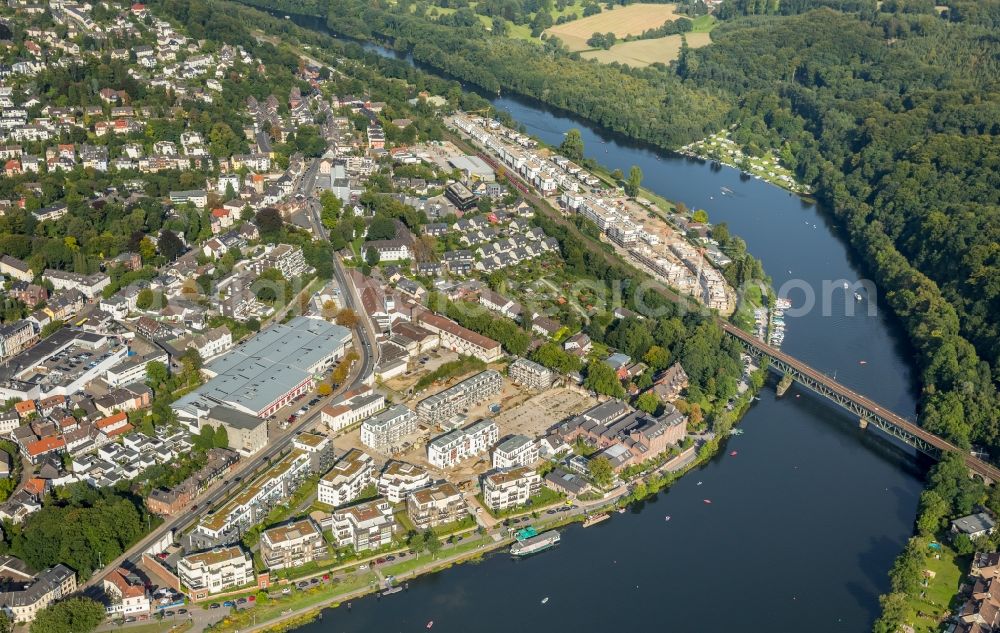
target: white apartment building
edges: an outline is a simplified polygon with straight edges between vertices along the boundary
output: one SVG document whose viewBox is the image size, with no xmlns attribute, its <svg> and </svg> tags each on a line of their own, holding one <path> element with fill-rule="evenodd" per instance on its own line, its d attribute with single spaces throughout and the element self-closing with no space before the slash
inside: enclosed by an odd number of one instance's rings
<svg viewBox="0 0 1000 633">
<path fill-rule="evenodd" d="M 374 461 L 372 457 L 357 449 L 351 449 L 321 478 L 318 484 L 317 498 L 320 502 L 333 506 L 341 506 L 351 502 L 359 497 L 363 489 L 373 482 L 374 468 Z"/>
<path fill-rule="evenodd" d="M 417 424 L 417 415 L 405 405 L 397 404 L 381 413 L 366 420 L 362 423 L 360 437 L 362 443 L 381 453 L 391 453 L 402 444 L 402 438 L 416 430 Z"/>
<path fill-rule="evenodd" d="M 504 469 L 531 465 L 539 460 L 539 447 L 535 441 L 525 435 L 514 435 L 496 446 L 493 452 L 492 459 L 493 468 Z"/>
<path fill-rule="evenodd" d="M 483 419 L 464 428 L 451 431 L 432 440 L 427 446 L 427 454 L 429 463 L 436 467 L 445 469 L 453 467 L 464 460 L 487 451 L 499 439 L 499 430 L 495 422 L 491 419 Z"/>
<path fill-rule="evenodd" d="M 508 377 L 516 384 L 521 385 L 533 390 L 543 391 L 550 388 L 555 377 L 554 373 L 547 368 L 539 364 L 524 358 L 518 358 L 508 366 Z"/>
<path fill-rule="evenodd" d="M 311 454 L 294 448 L 289 454 L 251 482 L 240 492 L 211 514 L 202 518 L 195 530 L 197 534 L 216 542 L 237 532 L 241 527 L 245 528 L 260 521 L 276 503 L 289 497 L 297 485 L 312 472 L 313 459 Z"/>
<path fill-rule="evenodd" d="M 527 467 L 520 467 L 487 474 L 482 479 L 482 486 L 483 500 L 487 507 L 494 511 L 507 509 L 523 505 L 541 489 L 541 477 L 534 469 Z"/>
<path fill-rule="evenodd" d="M 0 608 L 16 623 L 31 623 L 39 612 L 58 600 L 67 597 L 77 590 L 76 574 L 66 566 L 59 564 L 34 576 L 30 574 L 24 564 L 12 557 L 4 557 L 3 564 L 5 573 L 11 568 L 11 561 L 14 566 L 14 578 L 23 584 L 25 588 L 0 593 Z"/>
<path fill-rule="evenodd" d="M 464 410 L 472 407 L 501 392 L 503 383 L 501 374 L 494 370 L 485 370 L 458 383 L 451 387 L 420 401 L 416 407 L 416 413 L 422 421 L 433 423 L 445 422 Z"/>
<path fill-rule="evenodd" d="M 422 530 L 461 520 L 468 514 L 467 507 L 463 496 L 456 486 L 450 482 L 443 482 L 414 492 L 407 499 L 407 513 L 416 528 Z"/>
<path fill-rule="evenodd" d="M 391 460 L 384 467 L 377 481 L 378 494 L 385 497 L 392 503 L 399 503 L 412 493 L 431 484 L 430 476 L 427 470 L 416 465 L 406 462 Z"/>
<path fill-rule="evenodd" d="M 326 558 L 328 551 L 320 529 L 312 520 L 307 518 L 273 528 L 262 532 L 260 540 L 261 556 L 266 567 L 271 571 L 299 567 L 313 561 Z"/>
<path fill-rule="evenodd" d="M 178 561 L 177 572 L 182 584 L 189 589 L 192 596 L 199 598 L 251 583 L 255 579 L 253 565 L 250 555 L 239 546 L 234 545 L 186 556 Z"/>
<path fill-rule="evenodd" d="M 43 278 L 51 283 L 56 290 L 69 289 L 74 289 L 79 291 L 89 299 L 95 299 L 110 283 L 110 277 L 103 273 L 95 273 L 88 275 L 65 271 L 46 269 L 43 274 Z"/>
<path fill-rule="evenodd" d="M 426 329 L 439 335 L 440 341 L 440 346 L 462 354 L 473 356 L 488 363 L 498 360 L 502 355 L 502 351 L 500 343 L 470 330 L 449 319 L 436 314 L 427 314 L 421 317 L 420 325 Z"/>
<path fill-rule="evenodd" d="M 106 607 L 106 613 L 110 616 L 118 614 L 124 617 L 140 614 L 148 614 L 150 610 L 150 600 L 144 583 L 137 575 L 123 568 L 119 567 L 103 579 L 103 589 L 110 602 Z"/>
<path fill-rule="evenodd" d="M 337 432 L 370 417 L 385 408 L 386 402 L 383 394 L 374 392 L 357 395 L 337 405 L 328 405 L 321 410 L 321 420 L 330 431 Z"/>
<path fill-rule="evenodd" d="M 378 549 L 391 543 L 396 526 L 393 516 L 392 506 L 384 498 L 371 501 L 341 509 L 334 512 L 331 519 L 331 530 L 338 547 L 351 546 L 357 552 Z"/>
</svg>

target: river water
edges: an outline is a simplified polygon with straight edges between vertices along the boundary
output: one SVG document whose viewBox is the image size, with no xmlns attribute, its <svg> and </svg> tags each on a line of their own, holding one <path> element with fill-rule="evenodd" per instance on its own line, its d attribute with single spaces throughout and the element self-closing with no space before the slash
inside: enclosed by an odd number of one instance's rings
<svg viewBox="0 0 1000 633">
<path fill-rule="evenodd" d="M 764 631 L 859 632 L 868 630 L 878 611 L 877 596 L 888 589 L 887 570 L 911 533 L 926 462 L 871 432 L 858 429 L 855 418 L 795 386 L 781 401 L 767 387 L 741 423 L 745 435 L 732 438 L 720 455 L 661 494 L 593 528 L 567 528 L 559 548 L 520 562 L 502 553 L 410 582 L 410 590 L 382 599 L 364 598 L 347 609 L 326 610 L 323 620 L 300 628 L 301 633 L 415 631 L 433 619 L 435 632 L 483 631 L 612 630 L 697 632 Z M 713 222 L 727 222 L 732 233 L 743 238 L 774 281 L 797 306 L 803 306 L 810 292 L 816 295 L 817 307 L 786 319 L 788 330 L 783 349 L 906 417 L 915 415 L 915 395 L 908 348 L 885 308 L 869 317 L 866 302 L 846 301 L 839 280 L 858 280 L 864 275 L 822 208 L 734 170 L 655 151 L 523 98 L 505 97 L 493 99 L 533 136 L 557 145 L 568 128 L 581 130 L 587 155 L 611 169 L 639 166 L 644 174 L 644 186 L 669 199 L 707 210 Z M 823 309 L 823 283 L 836 280 L 833 300 Z M 321 27 L 316 21 L 302 20 L 303 26 Z"/>
</svg>

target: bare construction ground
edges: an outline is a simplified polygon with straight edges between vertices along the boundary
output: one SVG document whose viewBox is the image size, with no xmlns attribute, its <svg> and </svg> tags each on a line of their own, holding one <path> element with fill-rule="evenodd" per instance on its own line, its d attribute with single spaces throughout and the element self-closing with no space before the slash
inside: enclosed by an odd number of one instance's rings
<svg viewBox="0 0 1000 633">
<path fill-rule="evenodd" d="M 669 20 L 674 20 L 682 16 L 675 12 L 676 4 L 643 4 L 639 3 L 603 11 L 599 14 L 554 26 L 546 30 L 545 34 L 559 38 L 571 51 L 582 51 L 590 48 L 586 41 L 596 32 L 604 33 L 613 32 L 619 39 L 629 35 L 637 35 L 649 29 L 661 26 Z"/>
<path fill-rule="evenodd" d="M 682 35 L 671 35 L 660 38 L 637 40 L 616 44 L 607 50 L 597 50 L 581 52 L 581 56 L 588 59 L 594 59 L 603 63 L 609 63 L 616 62 L 636 68 L 645 67 L 657 62 L 665 64 L 677 59 L 681 48 Z M 685 35 L 689 47 L 693 49 L 702 47 L 711 43 L 710 33 L 704 32 L 690 32 Z"/>
</svg>

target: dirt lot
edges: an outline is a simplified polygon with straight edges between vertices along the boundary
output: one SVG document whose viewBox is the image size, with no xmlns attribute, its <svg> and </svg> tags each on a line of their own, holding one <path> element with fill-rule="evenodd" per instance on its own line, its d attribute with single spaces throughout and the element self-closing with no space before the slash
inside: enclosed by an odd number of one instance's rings
<svg viewBox="0 0 1000 633">
<path fill-rule="evenodd" d="M 636 68 L 647 66 L 657 62 L 666 64 L 678 58 L 682 41 L 680 35 L 672 35 L 667 37 L 619 43 L 606 50 L 584 51 L 581 56 L 604 63 L 616 62 Z M 685 37 L 690 48 L 699 48 L 711 44 L 710 33 L 687 33 Z"/>
<path fill-rule="evenodd" d="M 611 32 L 620 38 L 629 35 L 637 35 L 648 29 L 659 27 L 669 20 L 681 17 L 675 12 L 676 4 L 643 4 L 639 3 L 604 11 L 599 14 L 576 20 L 552 27 L 545 31 L 547 35 L 558 37 L 572 52 L 590 49 L 586 42 L 595 32 L 607 33 Z"/>
<path fill-rule="evenodd" d="M 597 404 L 597 400 L 577 390 L 566 388 L 555 388 L 514 403 L 504 402 L 504 410 L 494 418 L 500 428 L 501 437 L 512 434 L 521 434 L 533 438 L 541 435 L 554 424 L 565 418 L 581 412 Z"/>
</svg>

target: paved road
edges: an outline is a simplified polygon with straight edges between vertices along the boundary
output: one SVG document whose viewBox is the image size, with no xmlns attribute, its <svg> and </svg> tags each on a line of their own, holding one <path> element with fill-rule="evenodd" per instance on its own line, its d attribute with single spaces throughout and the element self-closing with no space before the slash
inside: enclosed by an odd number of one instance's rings
<svg viewBox="0 0 1000 633">
<path fill-rule="evenodd" d="M 299 431 L 310 427 L 318 420 L 321 406 L 317 406 L 274 439 L 265 450 L 248 459 L 241 459 L 227 480 L 216 484 L 206 493 L 184 508 L 174 517 L 170 518 L 123 554 L 96 573 L 80 589 L 99 585 L 104 575 L 127 561 L 134 566 L 138 565 L 145 550 L 171 530 L 179 531 L 195 523 L 219 502 L 229 497 L 241 485 L 235 477 L 245 478 L 288 448 L 295 434 Z M 361 362 L 357 364 L 353 379 L 341 386 L 331 399 L 335 399 L 345 391 L 356 389 L 370 383 L 376 361 L 373 352 L 374 331 L 369 320 L 363 316 L 363 311 L 355 309 L 360 305 L 356 290 L 347 279 L 339 259 L 335 254 L 335 275 L 346 304 L 362 316 L 355 331 L 357 352 Z"/>
</svg>

